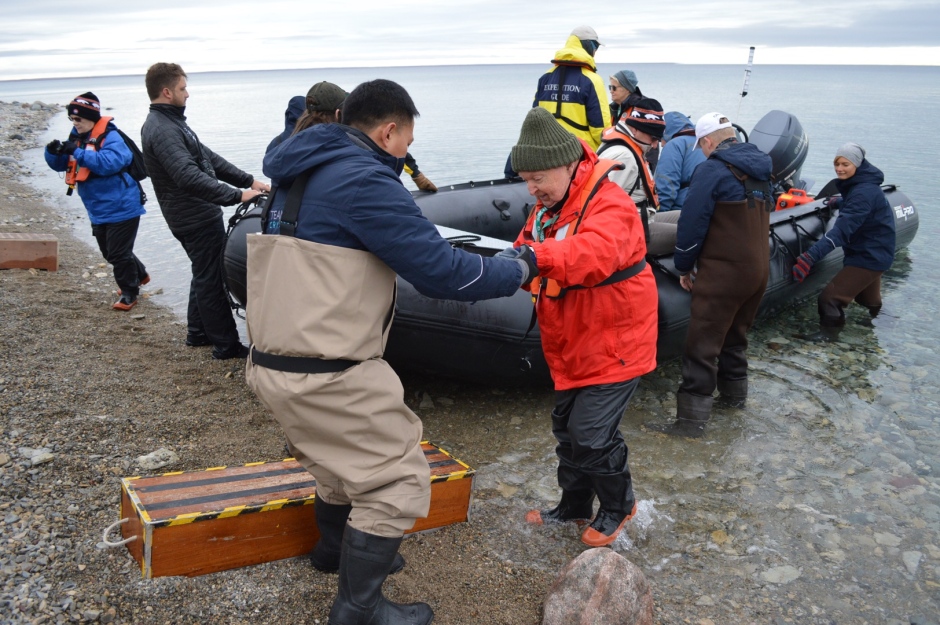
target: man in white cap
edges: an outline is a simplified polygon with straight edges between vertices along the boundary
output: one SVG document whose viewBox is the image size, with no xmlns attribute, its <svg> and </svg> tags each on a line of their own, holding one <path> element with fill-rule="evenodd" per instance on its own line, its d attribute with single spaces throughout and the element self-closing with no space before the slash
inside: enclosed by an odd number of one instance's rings
<svg viewBox="0 0 940 625">
<path fill-rule="evenodd" d="M 747 397 L 747 332 L 754 320 L 769 276 L 769 214 L 773 207 L 770 183 L 772 164 L 770 157 L 751 144 L 738 142 L 734 128 L 727 117 L 716 112 L 703 115 L 695 125 L 696 147 L 700 146 L 707 159 L 696 168 L 678 223 L 674 265 L 681 275 L 680 285 L 692 293 L 690 321 L 682 361 L 682 380 L 677 395 L 677 410 L 675 423 L 649 425 L 651 429 L 670 434 L 696 438 L 703 436 L 710 413 L 716 386 L 720 393 L 719 401 L 731 407 L 742 407 Z"/>
<path fill-rule="evenodd" d="M 540 106 L 549 111 L 560 125 L 577 137 L 585 140 L 595 151 L 600 144 L 602 131 L 611 125 L 610 111 L 606 88 L 602 77 L 598 75 L 594 55 L 601 44 L 595 30 L 589 26 L 577 26 L 570 34 L 563 48 L 556 52 L 552 68 L 539 79 L 533 107 Z"/>
</svg>

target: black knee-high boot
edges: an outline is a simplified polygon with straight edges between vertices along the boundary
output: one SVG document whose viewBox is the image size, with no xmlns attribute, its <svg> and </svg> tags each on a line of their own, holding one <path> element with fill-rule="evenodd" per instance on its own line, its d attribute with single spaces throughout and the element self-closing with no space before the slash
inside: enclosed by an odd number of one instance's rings
<svg viewBox="0 0 940 625">
<path fill-rule="evenodd" d="M 546 523 L 558 523 L 570 521 L 587 521 L 593 516 L 593 504 L 595 495 L 592 489 L 574 491 L 562 490 L 561 501 L 552 509 L 532 510 L 527 513 L 526 522 L 539 525 Z"/>
<path fill-rule="evenodd" d="M 339 571 L 338 593 L 329 615 L 329 625 L 428 625 L 433 619 L 433 612 L 427 603 L 397 604 L 386 599 L 382 592 L 382 585 L 402 541 L 401 537 L 394 538 L 382 537 L 357 530 L 347 525 L 344 535 Z"/>
<path fill-rule="evenodd" d="M 311 563 L 317 570 L 326 573 L 335 573 L 339 570 L 343 535 L 352 508 L 351 504 L 330 504 L 318 498 L 315 503 L 315 514 L 320 535 L 320 539 L 309 555 Z M 400 554 L 396 554 L 389 574 L 397 573 L 405 567 L 404 559 Z"/>
</svg>

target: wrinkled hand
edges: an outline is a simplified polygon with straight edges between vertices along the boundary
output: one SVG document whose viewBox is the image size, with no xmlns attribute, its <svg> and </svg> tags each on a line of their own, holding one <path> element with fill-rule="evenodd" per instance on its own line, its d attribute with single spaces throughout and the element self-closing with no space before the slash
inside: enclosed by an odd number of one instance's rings
<svg viewBox="0 0 940 625">
<path fill-rule="evenodd" d="M 62 148 L 62 142 L 58 140 L 54 140 L 47 144 L 46 149 L 49 153 L 54 154 L 59 154 Z"/>
<path fill-rule="evenodd" d="M 685 290 L 690 292 L 692 290 L 694 282 L 696 276 L 696 272 L 694 270 L 688 273 L 680 275 L 680 286 Z"/>
<path fill-rule="evenodd" d="M 515 260 L 521 263 L 524 269 L 522 284 L 528 283 L 539 275 L 539 271 L 535 252 L 531 247 L 527 245 L 513 248 L 507 248 L 494 255 L 494 257 Z"/>
<path fill-rule="evenodd" d="M 420 190 L 428 192 L 437 192 L 437 187 L 422 173 L 418 173 L 414 175 L 413 174 L 412 179 Z"/>
<path fill-rule="evenodd" d="M 270 185 L 258 180 L 254 180 L 250 188 L 252 190 L 262 192 L 270 192 Z"/>
<path fill-rule="evenodd" d="M 260 191 L 252 189 L 242 191 L 241 202 L 247 202 L 254 199 L 263 193 Z"/>
<path fill-rule="evenodd" d="M 804 252 L 797 259 L 796 263 L 793 267 L 792 272 L 794 280 L 799 283 L 803 282 L 809 274 L 815 262 L 813 258 L 808 252 Z"/>
</svg>

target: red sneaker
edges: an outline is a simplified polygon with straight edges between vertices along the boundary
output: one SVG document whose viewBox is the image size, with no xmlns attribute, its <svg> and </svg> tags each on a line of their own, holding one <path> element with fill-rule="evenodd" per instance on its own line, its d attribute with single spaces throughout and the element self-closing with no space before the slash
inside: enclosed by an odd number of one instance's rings
<svg viewBox="0 0 940 625">
<path fill-rule="evenodd" d="M 112 309 L 123 311 L 128 311 L 132 309 L 137 303 L 137 296 L 122 295 L 119 300 L 112 305 Z"/>
</svg>

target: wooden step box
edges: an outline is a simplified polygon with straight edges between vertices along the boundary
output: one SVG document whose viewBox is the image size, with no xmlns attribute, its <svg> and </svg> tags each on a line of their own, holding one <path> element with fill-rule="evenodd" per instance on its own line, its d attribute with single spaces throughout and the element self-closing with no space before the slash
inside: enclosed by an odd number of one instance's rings
<svg viewBox="0 0 940 625">
<path fill-rule="evenodd" d="M 42 269 L 54 272 L 58 270 L 58 240 L 54 235 L 31 233 L 0 233 L 0 269 Z"/>
<path fill-rule="evenodd" d="M 307 554 L 319 539 L 314 510 L 315 480 L 295 459 L 279 462 L 259 462 L 240 466 L 211 468 L 203 471 L 169 473 L 151 477 L 122 478 L 121 518 L 129 520 L 121 525 L 123 538 L 138 537 L 125 545 L 139 564 L 143 578 L 179 575 L 194 576 Z M 410 533 L 467 521 L 474 470 L 435 445 L 423 441 L 422 447 L 431 469 L 431 500 L 429 517 L 418 520 Z"/>
</svg>

